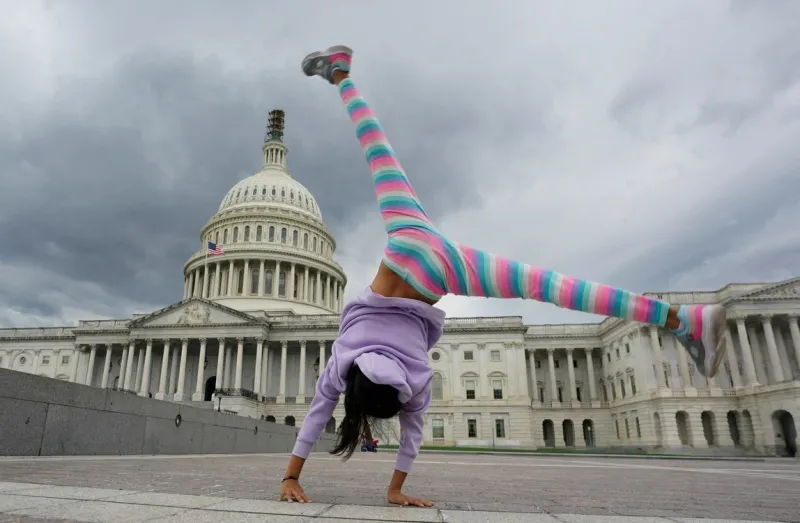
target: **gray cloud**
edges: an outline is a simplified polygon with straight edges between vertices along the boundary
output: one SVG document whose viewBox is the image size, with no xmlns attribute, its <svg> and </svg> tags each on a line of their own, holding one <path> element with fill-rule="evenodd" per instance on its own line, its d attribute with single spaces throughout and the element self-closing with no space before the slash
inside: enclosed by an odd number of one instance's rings
<svg viewBox="0 0 800 523">
<path fill-rule="evenodd" d="M 337 256 L 349 273 L 351 293 L 371 277 L 383 240 L 368 171 L 335 89 L 300 75 L 298 60 L 312 48 L 342 42 L 356 47 L 355 78 L 386 129 L 430 215 L 457 240 L 540 265 L 638 291 L 717 287 L 731 281 L 786 277 L 798 268 L 798 172 L 800 49 L 798 2 L 692 1 L 640 5 L 622 0 L 581 7 L 530 1 L 487 16 L 485 6 L 444 1 L 425 6 L 426 17 L 419 17 L 420 4 L 389 5 L 357 1 L 319 6 L 312 15 L 287 3 L 237 2 L 236 10 L 211 2 L 10 2 L 0 23 L 0 50 L 0 73 L 14 80 L 0 83 L 0 232 L 6 246 L 0 259 L 0 325 L 63 323 L 94 316 L 123 316 L 169 303 L 181 297 L 182 263 L 200 246 L 199 231 L 230 187 L 257 169 L 267 112 L 276 107 L 286 109 L 290 172 L 313 192 L 340 247 Z M 535 322 L 595 319 L 532 303 L 450 299 L 444 305 L 453 314 L 520 314 Z M 462 21 L 451 23 L 456 8 Z"/>
</svg>

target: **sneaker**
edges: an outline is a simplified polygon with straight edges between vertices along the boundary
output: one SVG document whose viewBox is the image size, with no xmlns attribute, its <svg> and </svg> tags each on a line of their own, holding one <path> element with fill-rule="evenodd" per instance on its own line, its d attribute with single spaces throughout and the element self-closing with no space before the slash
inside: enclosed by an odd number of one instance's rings
<svg viewBox="0 0 800 523">
<path fill-rule="evenodd" d="M 303 59 L 302 66 L 303 72 L 308 76 L 320 76 L 333 84 L 332 75 L 334 70 L 341 70 L 349 73 L 353 50 L 348 47 L 341 45 L 337 45 L 322 51 L 310 53 Z"/>
<path fill-rule="evenodd" d="M 683 333 L 676 332 L 676 336 L 683 345 L 694 362 L 699 372 L 707 378 L 713 378 L 717 372 L 727 348 L 727 344 L 725 340 L 726 316 L 725 308 L 719 305 L 710 305 L 706 306 L 681 306 L 678 315 L 682 324 L 680 329 Z M 684 325 L 695 323 L 688 320 L 688 317 L 692 316 L 698 312 L 700 313 L 699 332 L 694 332 Z M 697 311 L 698 307 L 702 310 Z"/>
</svg>

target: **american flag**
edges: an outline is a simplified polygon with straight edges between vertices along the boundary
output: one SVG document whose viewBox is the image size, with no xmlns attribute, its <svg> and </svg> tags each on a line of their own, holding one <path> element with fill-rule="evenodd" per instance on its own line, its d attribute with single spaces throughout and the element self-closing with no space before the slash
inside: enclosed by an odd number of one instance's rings
<svg viewBox="0 0 800 523">
<path fill-rule="evenodd" d="M 207 250 L 207 254 L 212 255 L 220 255 L 224 254 L 224 252 L 221 247 L 217 246 L 215 243 L 209 242 L 208 243 Z"/>
</svg>

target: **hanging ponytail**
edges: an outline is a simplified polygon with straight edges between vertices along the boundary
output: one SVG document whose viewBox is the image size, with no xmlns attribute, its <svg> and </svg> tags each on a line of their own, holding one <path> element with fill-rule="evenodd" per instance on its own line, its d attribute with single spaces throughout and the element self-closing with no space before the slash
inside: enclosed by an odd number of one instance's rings
<svg viewBox="0 0 800 523">
<path fill-rule="evenodd" d="M 344 405 L 345 415 L 337 431 L 337 442 L 330 454 L 342 456 L 344 461 L 348 460 L 358 447 L 362 439 L 370 435 L 369 422 L 370 418 L 377 419 L 389 419 L 396 415 L 401 407 L 397 389 L 387 385 L 379 385 L 374 383 L 365 376 L 355 363 L 348 371 Z"/>
</svg>

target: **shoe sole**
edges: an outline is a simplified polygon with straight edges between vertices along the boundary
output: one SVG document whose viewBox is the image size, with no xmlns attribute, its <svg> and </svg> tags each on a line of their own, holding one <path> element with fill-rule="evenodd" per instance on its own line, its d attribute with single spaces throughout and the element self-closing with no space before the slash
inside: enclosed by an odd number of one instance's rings
<svg viewBox="0 0 800 523">
<path fill-rule="evenodd" d="M 308 76 L 315 76 L 317 73 L 313 71 L 314 67 L 307 67 L 307 65 L 314 60 L 320 58 L 328 57 L 334 54 L 341 53 L 350 54 L 352 57 L 353 50 L 347 46 L 341 45 L 336 45 L 328 48 L 323 51 L 318 51 L 310 53 L 303 58 L 302 65 L 302 71 Z"/>
<path fill-rule="evenodd" d="M 715 336 L 718 342 L 714 348 L 714 357 L 709 367 L 706 361 L 706 368 L 711 370 L 707 375 L 708 378 L 713 378 L 716 374 L 725 354 L 727 347 L 725 332 L 727 317 L 724 307 L 713 307 L 709 320 L 713 327 Z"/>
</svg>

